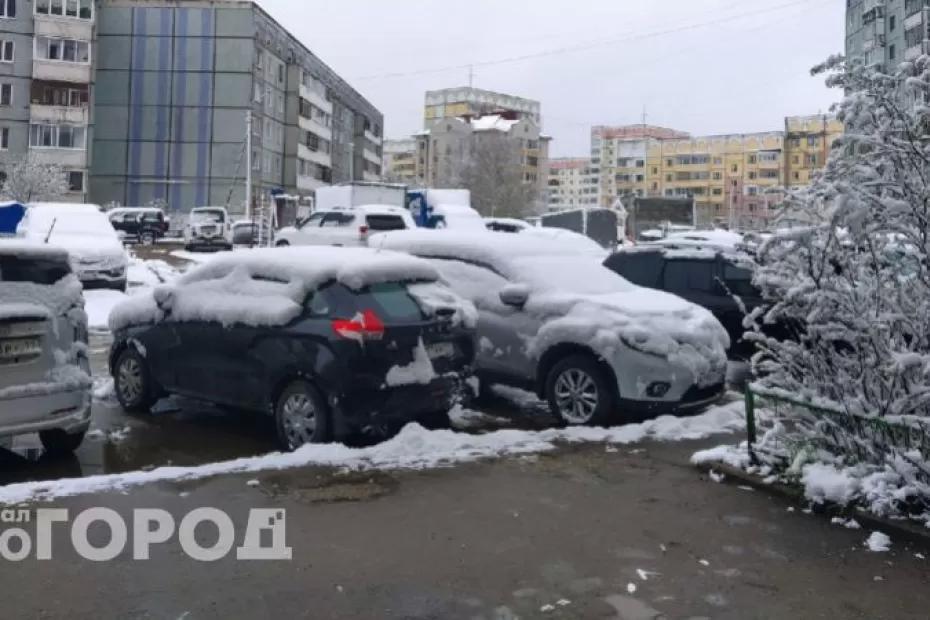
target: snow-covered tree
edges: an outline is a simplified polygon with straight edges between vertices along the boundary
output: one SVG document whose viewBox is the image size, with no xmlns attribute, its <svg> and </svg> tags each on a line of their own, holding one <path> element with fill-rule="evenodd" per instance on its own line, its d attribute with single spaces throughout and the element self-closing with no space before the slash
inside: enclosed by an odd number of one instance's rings
<svg viewBox="0 0 930 620">
<path fill-rule="evenodd" d="M 776 236 L 761 248 L 757 282 L 772 304 L 752 317 L 758 325 L 777 322 L 790 333 L 774 337 L 752 334 L 762 347 L 753 364 L 763 385 L 819 400 L 850 413 L 873 417 L 902 416 L 930 416 L 930 152 L 930 56 L 903 65 L 893 76 L 835 56 L 814 71 L 828 75 L 827 82 L 846 94 L 834 110 L 847 129 L 834 145 L 826 168 L 810 187 L 789 193 L 785 202 L 791 220 L 810 223 Z M 811 434 L 832 432 L 829 421 L 797 419 L 799 427 L 809 423 Z"/>
<path fill-rule="evenodd" d="M 6 179 L 0 189 L 0 193 L 5 199 L 24 203 L 40 201 L 50 201 L 59 199 L 68 192 L 70 188 L 67 175 L 63 168 L 57 165 L 38 162 L 31 155 L 6 169 Z"/>
<path fill-rule="evenodd" d="M 536 185 L 525 180 L 519 145 L 507 135 L 500 132 L 492 131 L 475 134 L 470 149 L 456 179 L 450 179 L 450 187 L 462 187 L 470 190 L 472 206 L 485 217 L 521 217 L 531 213 L 537 193 Z"/>
</svg>

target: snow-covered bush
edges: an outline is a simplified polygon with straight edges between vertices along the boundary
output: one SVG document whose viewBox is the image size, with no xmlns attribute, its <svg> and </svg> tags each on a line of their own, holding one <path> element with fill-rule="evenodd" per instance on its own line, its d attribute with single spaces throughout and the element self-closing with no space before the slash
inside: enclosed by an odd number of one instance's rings
<svg viewBox="0 0 930 620">
<path fill-rule="evenodd" d="M 0 188 L 0 194 L 3 198 L 23 203 L 49 201 L 54 201 L 59 199 L 70 191 L 70 187 L 67 174 L 61 166 L 39 162 L 35 157 L 29 156 L 8 168 L 6 179 Z"/>
<path fill-rule="evenodd" d="M 806 461 L 832 459 L 839 467 L 868 462 L 879 472 L 893 472 L 902 488 L 930 478 L 925 430 L 930 417 L 930 140 L 930 56 L 902 65 L 894 76 L 835 57 L 814 70 L 846 94 L 835 110 L 847 131 L 834 145 L 827 165 L 811 186 L 788 194 L 785 205 L 791 220 L 809 223 L 777 234 L 760 249 L 756 282 L 771 303 L 749 318 L 757 325 L 752 337 L 760 343 L 760 352 L 752 359 L 760 390 L 810 401 L 823 409 L 789 408 L 792 414 L 779 421 L 775 431 L 780 446 L 807 446 L 800 456 L 797 449 L 786 454 L 796 469 Z M 913 430 L 913 436 L 893 438 L 898 422 Z M 758 327 L 775 323 L 783 328 L 762 334 Z"/>
</svg>

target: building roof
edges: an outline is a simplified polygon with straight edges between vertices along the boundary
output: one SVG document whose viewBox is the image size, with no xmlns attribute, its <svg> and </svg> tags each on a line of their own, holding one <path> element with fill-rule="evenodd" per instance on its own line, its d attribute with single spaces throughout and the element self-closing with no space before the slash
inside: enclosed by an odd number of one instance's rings
<svg viewBox="0 0 930 620">
<path fill-rule="evenodd" d="M 514 125 L 518 124 L 521 120 L 514 120 L 506 119 L 499 115 L 490 115 L 472 119 L 470 122 L 471 126 L 474 131 L 490 131 L 494 130 L 504 132 L 509 132 Z"/>
</svg>

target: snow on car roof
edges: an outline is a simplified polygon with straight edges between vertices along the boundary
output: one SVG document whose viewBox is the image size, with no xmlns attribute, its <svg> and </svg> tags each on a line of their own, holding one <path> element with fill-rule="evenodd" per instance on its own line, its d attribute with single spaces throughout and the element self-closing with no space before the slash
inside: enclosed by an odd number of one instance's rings
<svg viewBox="0 0 930 620">
<path fill-rule="evenodd" d="M 451 256 L 474 262 L 503 262 L 520 257 L 563 255 L 579 255 L 579 249 L 575 243 L 562 243 L 556 238 L 548 236 L 522 233 L 514 234 L 489 231 L 437 231 L 421 229 L 417 230 L 389 232 L 373 236 L 369 242 L 370 247 L 380 247 L 386 249 L 403 251 L 422 256 Z"/>
<path fill-rule="evenodd" d="M 179 321 L 203 320 L 220 322 L 224 325 L 242 324 L 256 326 L 283 325 L 299 315 L 307 295 L 326 282 L 337 281 L 356 291 L 372 284 L 400 281 L 437 281 L 440 274 L 426 261 L 405 254 L 371 249 L 312 246 L 293 246 L 285 248 L 266 248 L 245 250 L 222 254 L 199 266 L 179 279 L 175 284 L 158 287 L 150 293 L 138 295 L 117 306 L 110 316 L 110 329 L 116 330 L 129 325 L 156 322 L 168 316 L 165 311 L 170 309 L 170 320 Z"/>
<path fill-rule="evenodd" d="M 53 209 L 59 212 L 84 213 L 87 212 L 102 212 L 101 207 L 95 204 L 69 203 L 37 202 L 39 203 L 30 203 L 26 205 L 29 209 L 51 210 Z"/>
<path fill-rule="evenodd" d="M 664 238 L 656 242 L 657 244 L 668 245 L 712 247 L 723 249 L 735 249 L 744 243 L 744 239 L 743 235 L 720 229 L 706 230 L 671 233 Z"/>
<path fill-rule="evenodd" d="M 0 237 L 0 254 L 11 256 L 27 256 L 33 258 L 40 258 L 44 257 L 55 258 L 67 258 L 68 254 L 67 250 L 58 246 L 36 242 L 21 238 L 8 238 Z"/>
</svg>

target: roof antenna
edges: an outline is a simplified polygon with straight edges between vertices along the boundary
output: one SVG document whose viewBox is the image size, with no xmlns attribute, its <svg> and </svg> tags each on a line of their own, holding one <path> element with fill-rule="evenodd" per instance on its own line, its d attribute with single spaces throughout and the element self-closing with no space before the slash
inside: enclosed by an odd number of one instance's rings
<svg viewBox="0 0 930 620">
<path fill-rule="evenodd" d="M 57 217 L 52 220 L 53 221 L 45 238 L 44 243 L 47 244 L 49 243 L 51 237 L 55 227 L 57 223 Z"/>
</svg>

